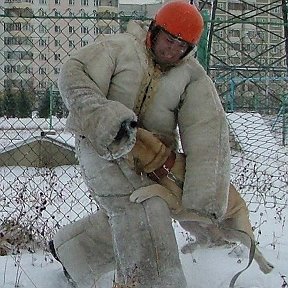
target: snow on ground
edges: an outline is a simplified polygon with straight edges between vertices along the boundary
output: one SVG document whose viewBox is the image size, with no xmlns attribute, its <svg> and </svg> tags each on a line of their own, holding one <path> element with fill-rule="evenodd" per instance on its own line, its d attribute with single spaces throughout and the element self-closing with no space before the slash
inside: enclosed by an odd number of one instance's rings
<svg viewBox="0 0 288 288">
<path fill-rule="evenodd" d="M 275 267 L 270 274 L 264 275 L 259 269 L 254 260 L 252 264 L 246 271 L 241 274 L 236 283 L 235 288 L 287 288 L 288 276 L 288 249 L 287 208 L 282 210 L 261 207 L 255 213 L 251 213 L 250 217 L 252 225 L 256 227 L 255 234 L 260 250 Z M 188 288 L 228 288 L 233 276 L 247 266 L 249 250 L 241 245 L 229 247 L 217 247 L 206 249 L 198 249 L 192 254 L 183 255 L 179 252 L 183 267 L 188 283 Z M 0 256 L 0 288 L 7 288 L 19 287 L 26 288 L 71 288 L 64 275 L 60 264 L 51 257 L 50 253 L 39 250 L 32 254 L 24 250 L 19 255 Z M 40 215 L 37 224 L 45 226 L 46 235 L 54 232 L 59 223 L 63 225 L 67 221 L 79 216 L 75 211 L 79 211 L 80 217 L 84 214 L 82 204 L 87 207 L 90 200 L 86 198 L 78 191 L 77 198 L 81 200 L 79 204 L 69 191 L 74 186 L 67 174 L 62 175 L 61 167 L 57 167 L 55 172 L 63 176 L 58 178 L 53 174 L 54 183 L 59 182 L 58 191 L 48 188 L 47 193 L 53 200 L 46 204 L 45 214 Z M 191 236 L 181 229 L 175 221 L 174 225 L 176 237 L 180 248 L 186 243 L 191 240 Z M 101 279 L 94 288 L 112 288 L 112 272 Z M 21 168 L 17 167 L 13 173 L 20 182 L 15 184 L 20 188 L 19 184 L 24 177 Z M 39 173 L 33 176 L 36 170 L 29 169 L 29 176 L 32 180 L 42 182 Z M 75 167 L 66 167 L 68 174 L 78 173 Z M 26 202 L 32 201 L 37 202 L 37 197 L 25 198 Z M 33 210 L 36 206 L 23 204 L 22 211 L 31 206 Z M 13 200 L 7 203 L 14 215 L 13 206 Z M 72 177 L 77 185 L 81 182 L 78 177 Z M 30 189 L 36 193 L 37 182 Z M 10 194 L 9 198 L 14 199 L 16 194 Z M 47 199 L 42 194 L 40 201 Z M 49 216 L 54 215 L 53 221 Z M 63 219 L 63 215 L 70 216 Z M 46 177 L 47 173 L 42 171 Z M 68 181 L 66 185 L 64 178 Z M 43 187 L 47 187 L 44 182 Z"/>
<path fill-rule="evenodd" d="M 277 153 L 280 149 L 276 142 L 276 140 L 271 133 L 268 127 L 265 123 L 262 117 L 259 113 L 247 113 L 235 112 L 233 113 L 227 113 L 227 117 L 231 130 L 235 137 L 237 137 L 237 141 L 241 147 L 246 153 L 250 153 L 258 157 L 260 156 L 267 159 L 271 160 L 278 159 Z"/>
<path fill-rule="evenodd" d="M 188 288 L 228 288 L 232 277 L 246 266 L 248 262 L 248 250 L 240 246 L 228 248 L 221 247 L 205 249 L 199 249 L 192 254 L 186 255 L 180 254 L 183 267 L 188 283 Z M 29 288 L 33 287 L 42 288 L 71 288 L 63 274 L 62 269 L 60 264 L 53 260 L 49 253 L 41 251 L 32 254 L 23 252 L 23 254 L 12 256 L 14 255 L 0 257 L 0 287 L 4 288 L 21 287 Z M 264 275 L 259 269 L 255 262 L 244 272 L 240 276 L 234 288 L 283 288 L 287 287 L 288 277 L 288 245 L 287 238 L 288 234 L 286 229 L 278 240 L 272 245 L 261 246 L 260 249 L 270 262 L 272 262 L 275 266 L 274 270 L 268 275 Z M 186 242 L 187 236 L 185 232 L 175 223 L 175 233 L 180 247 Z M 98 283 L 97 287 L 104 288 L 112 288 L 112 272 L 102 282 Z M 274 221 L 272 218 L 270 222 L 270 227 L 267 226 L 267 233 L 274 230 Z"/>
<path fill-rule="evenodd" d="M 259 269 L 255 262 L 245 271 L 241 274 L 236 283 L 235 288 L 288 288 L 288 246 L 287 207 L 288 203 L 287 190 L 287 161 L 280 157 L 276 158 L 272 157 L 274 166 L 269 161 L 263 162 L 259 154 L 256 158 L 233 157 L 232 162 L 233 169 L 232 177 L 237 187 L 241 189 L 242 194 L 249 206 L 251 223 L 255 229 L 254 233 L 260 249 L 269 261 L 274 264 L 275 268 L 270 274 L 264 275 Z M 77 166 L 61 166 L 53 169 L 18 167 L 0 167 L 1 192 L 0 199 L 1 203 L 0 210 L 1 219 L 11 218 L 23 220 L 23 224 L 28 219 L 33 219 L 34 228 L 45 234 L 47 239 L 61 226 L 74 219 L 81 217 L 90 211 L 95 211 L 95 205 L 88 196 Z M 180 256 L 188 283 L 188 288 L 228 288 L 232 277 L 247 265 L 249 250 L 240 246 L 221 247 L 206 249 L 199 249 L 192 254 L 184 255 L 180 252 Z M 67 288 L 71 287 L 62 273 L 61 265 L 54 260 L 49 253 L 39 250 L 32 254 L 23 249 L 19 255 L 0 256 L 0 288 L 36 288 Z M 180 247 L 192 239 L 174 222 L 176 237 Z M 109 273 L 98 283 L 96 288 L 111 288 L 113 273 Z M 9 125 L 1 121 L 2 130 L 19 124 L 11 120 Z M 6 147 L 4 136 L 11 139 L 6 130 L 1 136 L 1 146 Z M 41 122 L 31 129 L 38 133 L 42 129 Z M 22 120 L 24 128 L 32 119 Z M 23 140 L 23 130 L 18 140 Z M 287 157 L 287 151 L 282 153 L 283 157 Z M 45 122 L 45 127 L 49 127 L 49 123 Z M 63 123 L 58 127 L 62 131 Z M 18 128 L 18 131 L 22 130 L 21 124 Z M 25 137 L 31 137 L 28 132 Z M 279 161 L 282 163 L 279 168 Z M 12 128 L 11 133 L 15 133 Z"/>
</svg>

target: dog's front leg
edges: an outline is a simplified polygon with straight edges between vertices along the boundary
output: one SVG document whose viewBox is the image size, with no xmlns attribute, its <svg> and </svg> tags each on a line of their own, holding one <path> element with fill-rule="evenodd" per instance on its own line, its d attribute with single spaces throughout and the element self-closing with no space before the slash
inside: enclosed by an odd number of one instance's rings
<svg viewBox="0 0 288 288">
<path fill-rule="evenodd" d="M 169 208 L 169 209 L 173 210 L 178 211 L 181 209 L 181 204 L 179 201 L 171 191 L 164 187 L 159 184 L 154 184 L 144 187 L 142 187 L 134 191 L 130 196 L 130 200 L 131 202 L 140 203 L 152 197 L 158 196 L 159 197 L 163 199 L 167 204 Z"/>
</svg>

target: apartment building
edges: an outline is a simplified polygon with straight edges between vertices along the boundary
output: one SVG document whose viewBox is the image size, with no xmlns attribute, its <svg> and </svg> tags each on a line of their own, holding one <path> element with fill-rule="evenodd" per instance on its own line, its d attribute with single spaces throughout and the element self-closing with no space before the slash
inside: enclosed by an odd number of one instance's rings
<svg viewBox="0 0 288 288">
<path fill-rule="evenodd" d="M 217 4 L 211 49 L 209 56 L 209 73 L 214 80 L 226 110 L 233 111 L 236 109 L 242 109 L 261 111 L 267 113 L 272 113 L 278 109 L 282 99 L 287 92 L 287 72 L 286 53 L 284 30 L 285 29 L 281 1 L 265 0 L 219 0 Z"/>
<path fill-rule="evenodd" d="M 20 86 L 25 84 L 25 88 L 33 87 L 33 44 L 31 36 L 33 27 L 28 17 L 33 17 L 32 6 L 32 1 L 19 1 L 5 0 L 3 12 L 5 17 L 4 18 L 1 34 L 4 37 L 1 37 L 1 50 L 3 51 L 1 54 L 1 62 L 3 69 L 1 72 L 2 87 Z M 22 74 L 23 79 L 19 79 L 18 75 Z M 10 19 L 18 19 L 14 22 L 8 20 Z"/>
<path fill-rule="evenodd" d="M 113 17 L 118 15 L 118 0 L 4 0 L 3 10 L 4 16 L 4 26 L 0 28 L 1 33 L 0 48 L 0 59 L 3 69 L 0 69 L 0 90 L 9 89 L 17 89 L 21 88 L 28 89 L 33 89 L 37 91 L 43 91 L 47 89 L 57 90 L 57 80 L 61 65 L 70 54 L 77 49 L 92 43 L 99 34 L 110 34 L 119 32 L 119 23 Z"/>
<path fill-rule="evenodd" d="M 2 13 L 4 13 L 4 26 L 0 26 L 0 62 L 4 68 L 0 69 L 0 90 L 10 87 L 17 87 L 32 88 L 40 91 L 49 88 L 57 91 L 57 80 L 61 65 L 74 51 L 93 42 L 100 33 L 108 34 L 122 32 L 119 21 L 115 18 L 121 10 L 121 15 L 153 17 L 156 11 L 165 1 L 158 1 L 154 4 L 132 5 L 125 5 L 118 3 L 118 0 L 4 0 Z M 239 69 L 253 70 L 266 67 L 265 76 L 268 70 L 281 76 L 286 66 L 285 58 L 283 54 L 285 45 L 283 27 L 283 19 L 280 1 L 264 0 L 218 0 L 216 12 L 216 24 L 214 28 L 211 50 L 210 65 L 212 71 L 223 66 Z M 206 4 L 205 8 L 211 12 L 211 5 L 206 1 L 198 1 Z M 227 25 L 227 20 L 236 22 L 232 25 Z"/>
<path fill-rule="evenodd" d="M 246 67 L 250 68 L 262 66 L 266 67 L 275 68 L 286 65 L 283 55 L 284 51 L 284 44 L 283 18 L 281 6 L 281 1 L 261 0 L 249 0 L 245 1 L 233 0 L 219 0 L 217 6 L 216 23 L 214 42 L 212 46 L 212 54 L 216 54 L 225 63 L 229 65 L 241 66 L 245 63 Z M 221 64 L 215 58 L 211 65 Z M 234 24 L 227 24 L 227 21 L 234 22 Z M 279 63 L 279 61 L 282 55 L 282 59 Z"/>
</svg>

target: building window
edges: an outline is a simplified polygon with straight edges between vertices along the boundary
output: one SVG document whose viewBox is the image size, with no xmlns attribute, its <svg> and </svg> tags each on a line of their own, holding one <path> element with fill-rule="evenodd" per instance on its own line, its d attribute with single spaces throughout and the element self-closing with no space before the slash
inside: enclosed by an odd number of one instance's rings
<svg viewBox="0 0 288 288">
<path fill-rule="evenodd" d="M 270 47 L 272 47 L 270 50 L 271 53 L 273 54 L 277 54 L 279 50 L 278 46 L 275 45 Z"/>
<path fill-rule="evenodd" d="M 42 5 L 46 5 L 47 3 L 46 2 L 48 1 L 44 0 L 39 0 L 39 4 Z"/>
<path fill-rule="evenodd" d="M 75 33 L 75 30 L 73 26 L 69 26 L 68 30 L 69 28 L 69 33 Z"/>
<path fill-rule="evenodd" d="M 226 19 L 224 18 L 226 17 L 218 16 L 216 17 L 216 21 L 221 23 L 222 22 Z"/>
<path fill-rule="evenodd" d="M 281 37 L 280 35 L 274 34 L 270 34 L 270 40 L 273 41 L 279 41 Z"/>
<path fill-rule="evenodd" d="M 47 87 L 47 83 L 44 81 L 40 81 L 38 87 L 41 89 L 45 89 Z"/>
<path fill-rule="evenodd" d="M 46 12 L 42 9 L 39 9 L 38 12 L 39 16 L 42 17 L 46 16 Z"/>
<path fill-rule="evenodd" d="M 257 17 L 256 21 L 257 19 L 257 22 L 267 24 L 268 23 L 268 19 L 267 18 Z"/>
<path fill-rule="evenodd" d="M 100 34 L 99 33 L 99 28 L 94 26 L 93 31 L 94 31 L 94 35 Z"/>
<path fill-rule="evenodd" d="M 60 5 L 60 0 L 55 0 L 55 5 Z"/>
<path fill-rule="evenodd" d="M 81 5 L 84 6 L 88 6 L 89 4 L 88 5 L 88 0 L 81 0 Z"/>
<path fill-rule="evenodd" d="M 88 13 L 85 12 L 81 12 L 81 17 L 88 17 Z"/>
<path fill-rule="evenodd" d="M 39 29 L 39 33 L 47 33 L 47 27 L 41 24 L 40 23 Z"/>
<path fill-rule="evenodd" d="M 224 34 L 223 30 L 218 30 L 220 31 L 215 32 L 215 35 L 219 38 L 223 39 L 224 35 Z"/>
<path fill-rule="evenodd" d="M 113 26 L 111 26 L 111 33 L 116 34 L 117 32 L 118 30 L 119 32 L 119 27 Z"/>
<path fill-rule="evenodd" d="M 221 8 L 219 9 L 222 10 L 226 9 L 226 5 L 225 4 L 227 3 L 223 3 L 219 2 L 218 4 L 217 2 L 217 8 Z"/>
<path fill-rule="evenodd" d="M 54 27 L 54 29 L 56 33 L 60 33 L 61 31 L 60 25 L 59 27 L 58 25 Z"/>
<path fill-rule="evenodd" d="M 26 89 L 24 88 L 30 88 L 32 87 L 32 83 L 28 80 L 18 80 L 4 79 L 4 85 L 5 89 L 14 88 L 18 88 L 18 89 L 22 88 Z"/>
<path fill-rule="evenodd" d="M 44 75 L 46 74 L 46 68 L 44 67 L 39 67 L 39 74 Z"/>
<path fill-rule="evenodd" d="M 240 30 L 235 29 L 231 29 L 230 32 L 230 36 L 233 37 L 240 37 Z"/>
<path fill-rule="evenodd" d="M 247 30 L 246 33 L 247 36 L 251 39 L 257 36 L 257 34 L 256 30 Z"/>
<path fill-rule="evenodd" d="M 17 36 L 13 37 L 4 37 L 4 44 L 7 45 L 27 45 L 31 46 L 33 43 L 32 39 L 28 37 L 24 37 Z"/>
<path fill-rule="evenodd" d="M 80 46 L 83 47 L 87 45 L 88 45 L 88 40 L 81 40 Z"/>
<path fill-rule="evenodd" d="M 23 23 L 22 28 L 23 26 L 23 31 L 31 31 L 32 33 L 33 29 L 33 25 L 27 23 Z"/>
<path fill-rule="evenodd" d="M 112 34 L 112 30 L 111 27 L 107 26 L 109 27 L 100 27 L 99 30 L 100 28 L 99 32 L 102 34 Z"/>
<path fill-rule="evenodd" d="M 56 61 L 60 60 L 60 54 L 54 54 L 54 60 Z"/>
<path fill-rule="evenodd" d="M 276 13 L 277 14 L 281 13 L 281 11 L 280 6 L 278 7 L 276 7 L 272 9 L 272 13 Z"/>
<path fill-rule="evenodd" d="M 33 17 L 34 15 L 32 9 L 27 9 L 29 8 L 24 9 L 19 7 L 14 7 L 10 8 L 4 9 L 4 15 L 10 17 Z M 12 1 L 15 2 L 16 2 L 16 1 Z M 17 1 L 18 2 L 19 4 L 19 1 Z"/>
<path fill-rule="evenodd" d="M 45 60 L 46 62 L 47 58 L 46 54 L 40 53 L 39 56 L 39 60 Z"/>
<path fill-rule="evenodd" d="M 59 47 L 60 45 L 60 40 L 56 39 L 54 41 L 54 45 L 55 47 Z"/>
<path fill-rule="evenodd" d="M 98 2 L 99 6 L 113 6 L 112 0 L 99 0 Z"/>
<path fill-rule="evenodd" d="M 240 47 L 240 43 L 232 43 L 231 46 L 233 50 L 240 51 L 241 45 Z"/>
<path fill-rule="evenodd" d="M 71 5 L 75 5 L 75 0 L 68 0 L 68 4 Z"/>
<path fill-rule="evenodd" d="M 269 60 L 265 58 L 261 58 L 257 60 L 261 63 L 259 64 L 265 65 L 267 60 Z"/>
<path fill-rule="evenodd" d="M 278 29 L 280 30 L 282 27 L 282 20 L 278 19 L 277 20 L 276 18 L 272 20 L 271 23 L 271 28 Z"/>
<path fill-rule="evenodd" d="M 256 31 L 257 37 L 259 39 L 263 41 L 267 41 L 267 33 L 264 32 L 266 31 Z"/>
<path fill-rule="evenodd" d="M 45 39 L 39 39 L 39 43 L 38 41 L 40 47 L 41 45 L 42 47 L 47 46 L 47 40 Z"/>
<path fill-rule="evenodd" d="M 74 48 L 75 47 L 74 40 L 69 40 L 69 44 L 68 44 L 70 48 Z"/>
<path fill-rule="evenodd" d="M 12 73 L 12 69 L 13 70 L 11 65 L 5 65 L 4 68 L 4 73 Z"/>
<path fill-rule="evenodd" d="M 24 51 L 5 51 L 4 54 L 5 59 L 26 60 L 33 60 L 33 54 L 32 52 Z"/>
<path fill-rule="evenodd" d="M 213 49 L 216 53 L 216 51 L 220 51 L 221 49 L 221 44 L 217 43 L 218 44 L 214 44 L 213 47 L 215 49 Z"/>
<path fill-rule="evenodd" d="M 237 2 L 235 3 L 232 2 L 231 4 L 229 1 L 228 6 L 228 10 L 238 10 L 242 11 L 248 8 L 246 4 L 244 3 Z"/>
<path fill-rule="evenodd" d="M 4 72 L 7 73 L 17 73 L 32 74 L 33 72 L 33 71 L 32 67 L 30 67 L 26 65 L 5 65 L 4 68 Z"/>
<path fill-rule="evenodd" d="M 4 31 L 21 31 L 21 23 L 4 23 Z"/>
<path fill-rule="evenodd" d="M 231 57 L 230 60 L 232 64 L 237 65 L 241 63 L 241 62 L 239 57 Z"/>
<path fill-rule="evenodd" d="M 81 33 L 84 34 L 88 34 L 89 30 L 88 32 L 88 27 L 82 26 L 81 27 Z"/>
</svg>

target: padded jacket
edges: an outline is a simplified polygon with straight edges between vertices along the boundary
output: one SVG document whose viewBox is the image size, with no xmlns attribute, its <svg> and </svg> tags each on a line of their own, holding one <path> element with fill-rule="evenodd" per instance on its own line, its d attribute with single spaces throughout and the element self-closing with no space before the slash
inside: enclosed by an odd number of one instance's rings
<svg viewBox="0 0 288 288">
<path fill-rule="evenodd" d="M 99 36 L 94 43 L 81 49 L 66 62 L 62 67 L 59 79 L 59 88 L 63 99 L 69 111 L 67 122 L 67 129 L 76 134 L 85 136 L 98 154 L 109 160 L 107 148 L 115 137 L 122 122 L 138 119 L 138 123 L 143 127 L 160 135 L 171 147 L 176 148 L 178 129 L 182 148 L 186 156 L 186 171 L 183 192 L 183 207 L 193 209 L 220 219 L 226 211 L 229 181 L 230 163 L 229 138 L 228 127 L 225 114 L 213 83 L 191 52 L 175 66 L 161 70 L 153 61 L 151 55 L 145 44 L 145 40 L 147 31 L 138 22 L 129 22 L 126 33 L 113 35 Z"/>
</svg>

